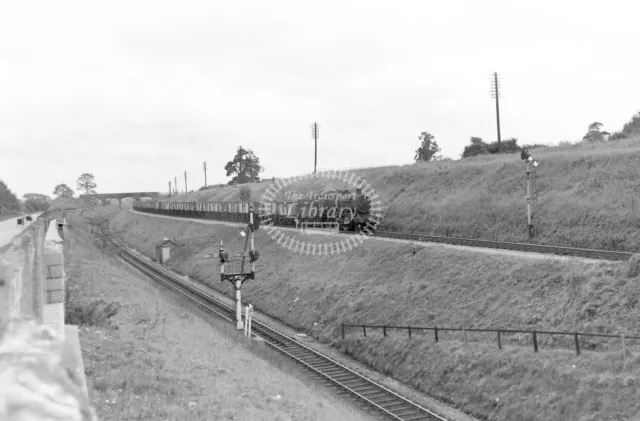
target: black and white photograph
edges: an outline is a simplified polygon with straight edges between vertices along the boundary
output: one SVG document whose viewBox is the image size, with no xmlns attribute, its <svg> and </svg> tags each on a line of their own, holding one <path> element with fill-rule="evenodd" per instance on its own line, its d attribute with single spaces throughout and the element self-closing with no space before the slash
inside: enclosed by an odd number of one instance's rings
<svg viewBox="0 0 640 421">
<path fill-rule="evenodd" d="M 629 1 L 421 1 L 187 0 L 79 1 L 0 1 L 0 421 L 223 421 L 640 421 L 640 103 L 639 4 Z"/>
</svg>

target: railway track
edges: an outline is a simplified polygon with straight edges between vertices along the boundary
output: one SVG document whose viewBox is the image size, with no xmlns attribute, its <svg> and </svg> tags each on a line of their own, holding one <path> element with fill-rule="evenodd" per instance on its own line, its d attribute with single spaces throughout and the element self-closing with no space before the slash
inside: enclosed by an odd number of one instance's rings
<svg viewBox="0 0 640 421">
<path fill-rule="evenodd" d="M 566 247 L 542 245 L 522 243 L 502 242 L 487 240 L 461 238 L 418 234 L 386 232 L 380 231 L 373 234 L 374 237 L 378 237 L 409 240 L 411 241 L 440 243 L 473 247 L 477 247 L 546 254 L 588 258 L 601 260 L 628 261 L 634 253 L 603 250 L 574 248 Z"/>
<path fill-rule="evenodd" d="M 427 242 L 481 248 L 487 248 L 523 252 L 544 254 L 577 257 L 601 260 L 618 261 L 628 261 L 634 253 L 615 251 L 554 246 L 525 243 L 504 242 L 487 240 L 474 239 L 406 233 L 377 231 L 372 234 L 373 237 L 408 240 L 418 242 Z M 185 215 L 175 215 L 156 211 L 150 212 L 144 208 L 133 208 L 139 212 L 179 217 L 181 218 L 211 220 L 213 218 Z M 234 221 L 222 221 L 227 222 L 244 224 L 246 222 Z M 276 225 L 285 228 L 295 228 L 289 225 Z M 342 235 L 353 235 L 353 232 L 341 232 Z"/>
<path fill-rule="evenodd" d="M 366 409 L 384 419 L 402 421 L 448 421 L 446 419 L 368 378 L 354 371 L 334 360 L 308 347 L 283 333 L 255 320 L 252 323 L 253 334 L 263 339 L 267 345 L 288 356 L 328 386 L 336 390 L 339 394 L 353 399 Z M 165 270 L 141 259 L 114 240 L 108 232 L 108 219 L 100 223 L 100 232 L 104 240 L 116 250 L 122 259 L 149 277 L 195 302 L 209 312 L 230 321 L 234 320 L 235 309 L 207 294 L 191 286 Z"/>
</svg>

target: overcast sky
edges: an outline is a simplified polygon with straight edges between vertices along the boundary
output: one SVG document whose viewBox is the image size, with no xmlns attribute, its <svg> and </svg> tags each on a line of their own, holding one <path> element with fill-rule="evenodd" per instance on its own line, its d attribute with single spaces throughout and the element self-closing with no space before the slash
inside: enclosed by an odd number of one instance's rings
<svg viewBox="0 0 640 421">
<path fill-rule="evenodd" d="M 551 143 L 579 140 L 593 121 L 602 121 L 605 130 L 616 131 L 640 109 L 639 3 L 630 1 L 467 1 L 198 1 L 2 1 L 0 5 L 0 176 L 16 194 L 35 192 L 51 195 L 56 184 L 66 183 L 75 189 L 75 180 L 83 171 L 95 174 L 99 192 L 167 191 L 169 180 L 178 175 L 179 189 L 184 189 L 183 173 L 187 169 L 189 190 L 203 186 L 202 161 L 209 162 L 208 184 L 227 181 L 223 167 L 232 158 L 238 145 L 253 149 L 265 167 L 264 177 L 284 177 L 313 171 L 313 147 L 310 125 L 315 121 L 321 124 L 317 166 L 335 168 L 410 164 L 422 131 L 433 133 L 444 155 L 457 159 L 472 135 L 496 141 L 495 103 L 490 96 L 490 77 L 495 70 L 502 78 L 501 118 L 503 139 L 516 136 L 523 143 Z"/>
</svg>

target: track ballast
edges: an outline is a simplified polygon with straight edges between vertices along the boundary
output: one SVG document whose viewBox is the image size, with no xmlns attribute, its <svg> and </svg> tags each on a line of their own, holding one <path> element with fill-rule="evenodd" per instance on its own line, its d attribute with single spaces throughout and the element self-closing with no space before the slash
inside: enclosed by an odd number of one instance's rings
<svg viewBox="0 0 640 421">
<path fill-rule="evenodd" d="M 337 390 L 339 394 L 349 396 L 368 410 L 388 420 L 407 421 L 446 421 L 448 420 L 398 394 L 326 356 L 312 349 L 263 323 L 253 320 L 252 329 L 266 344 L 291 358 L 328 386 Z M 169 272 L 135 255 L 112 238 L 108 233 L 108 220 L 101 224 L 100 231 L 104 241 L 114 247 L 122 259 L 149 277 L 193 301 L 209 312 L 230 321 L 234 320 L 235 309 L 184 282 Z"/>
</svg>

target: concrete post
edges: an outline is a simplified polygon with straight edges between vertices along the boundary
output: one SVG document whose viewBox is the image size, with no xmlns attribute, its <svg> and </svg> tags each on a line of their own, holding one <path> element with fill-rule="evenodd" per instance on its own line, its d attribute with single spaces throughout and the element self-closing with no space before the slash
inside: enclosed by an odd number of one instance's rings
<svg viewBox="0 0 640 421">
<path fill-rule="evenodd" d="M 531 189 L 531 164 L 527 160 L 526 165 L 527 187 L 527 220 L 528 234 L 530 239 L 533 237 L 532 208 L 533 201 Z"/>
<path fill-rule="evenodd" d="M 242 318 L 242 314 L 241 293 L 241 288 L 242 282 L 238 280 L 239 281 L 235 281 L 236 293 L 236 321 L 237 329 L 241 331 L 244 327 L 244 326 Z"/>
</svg>

